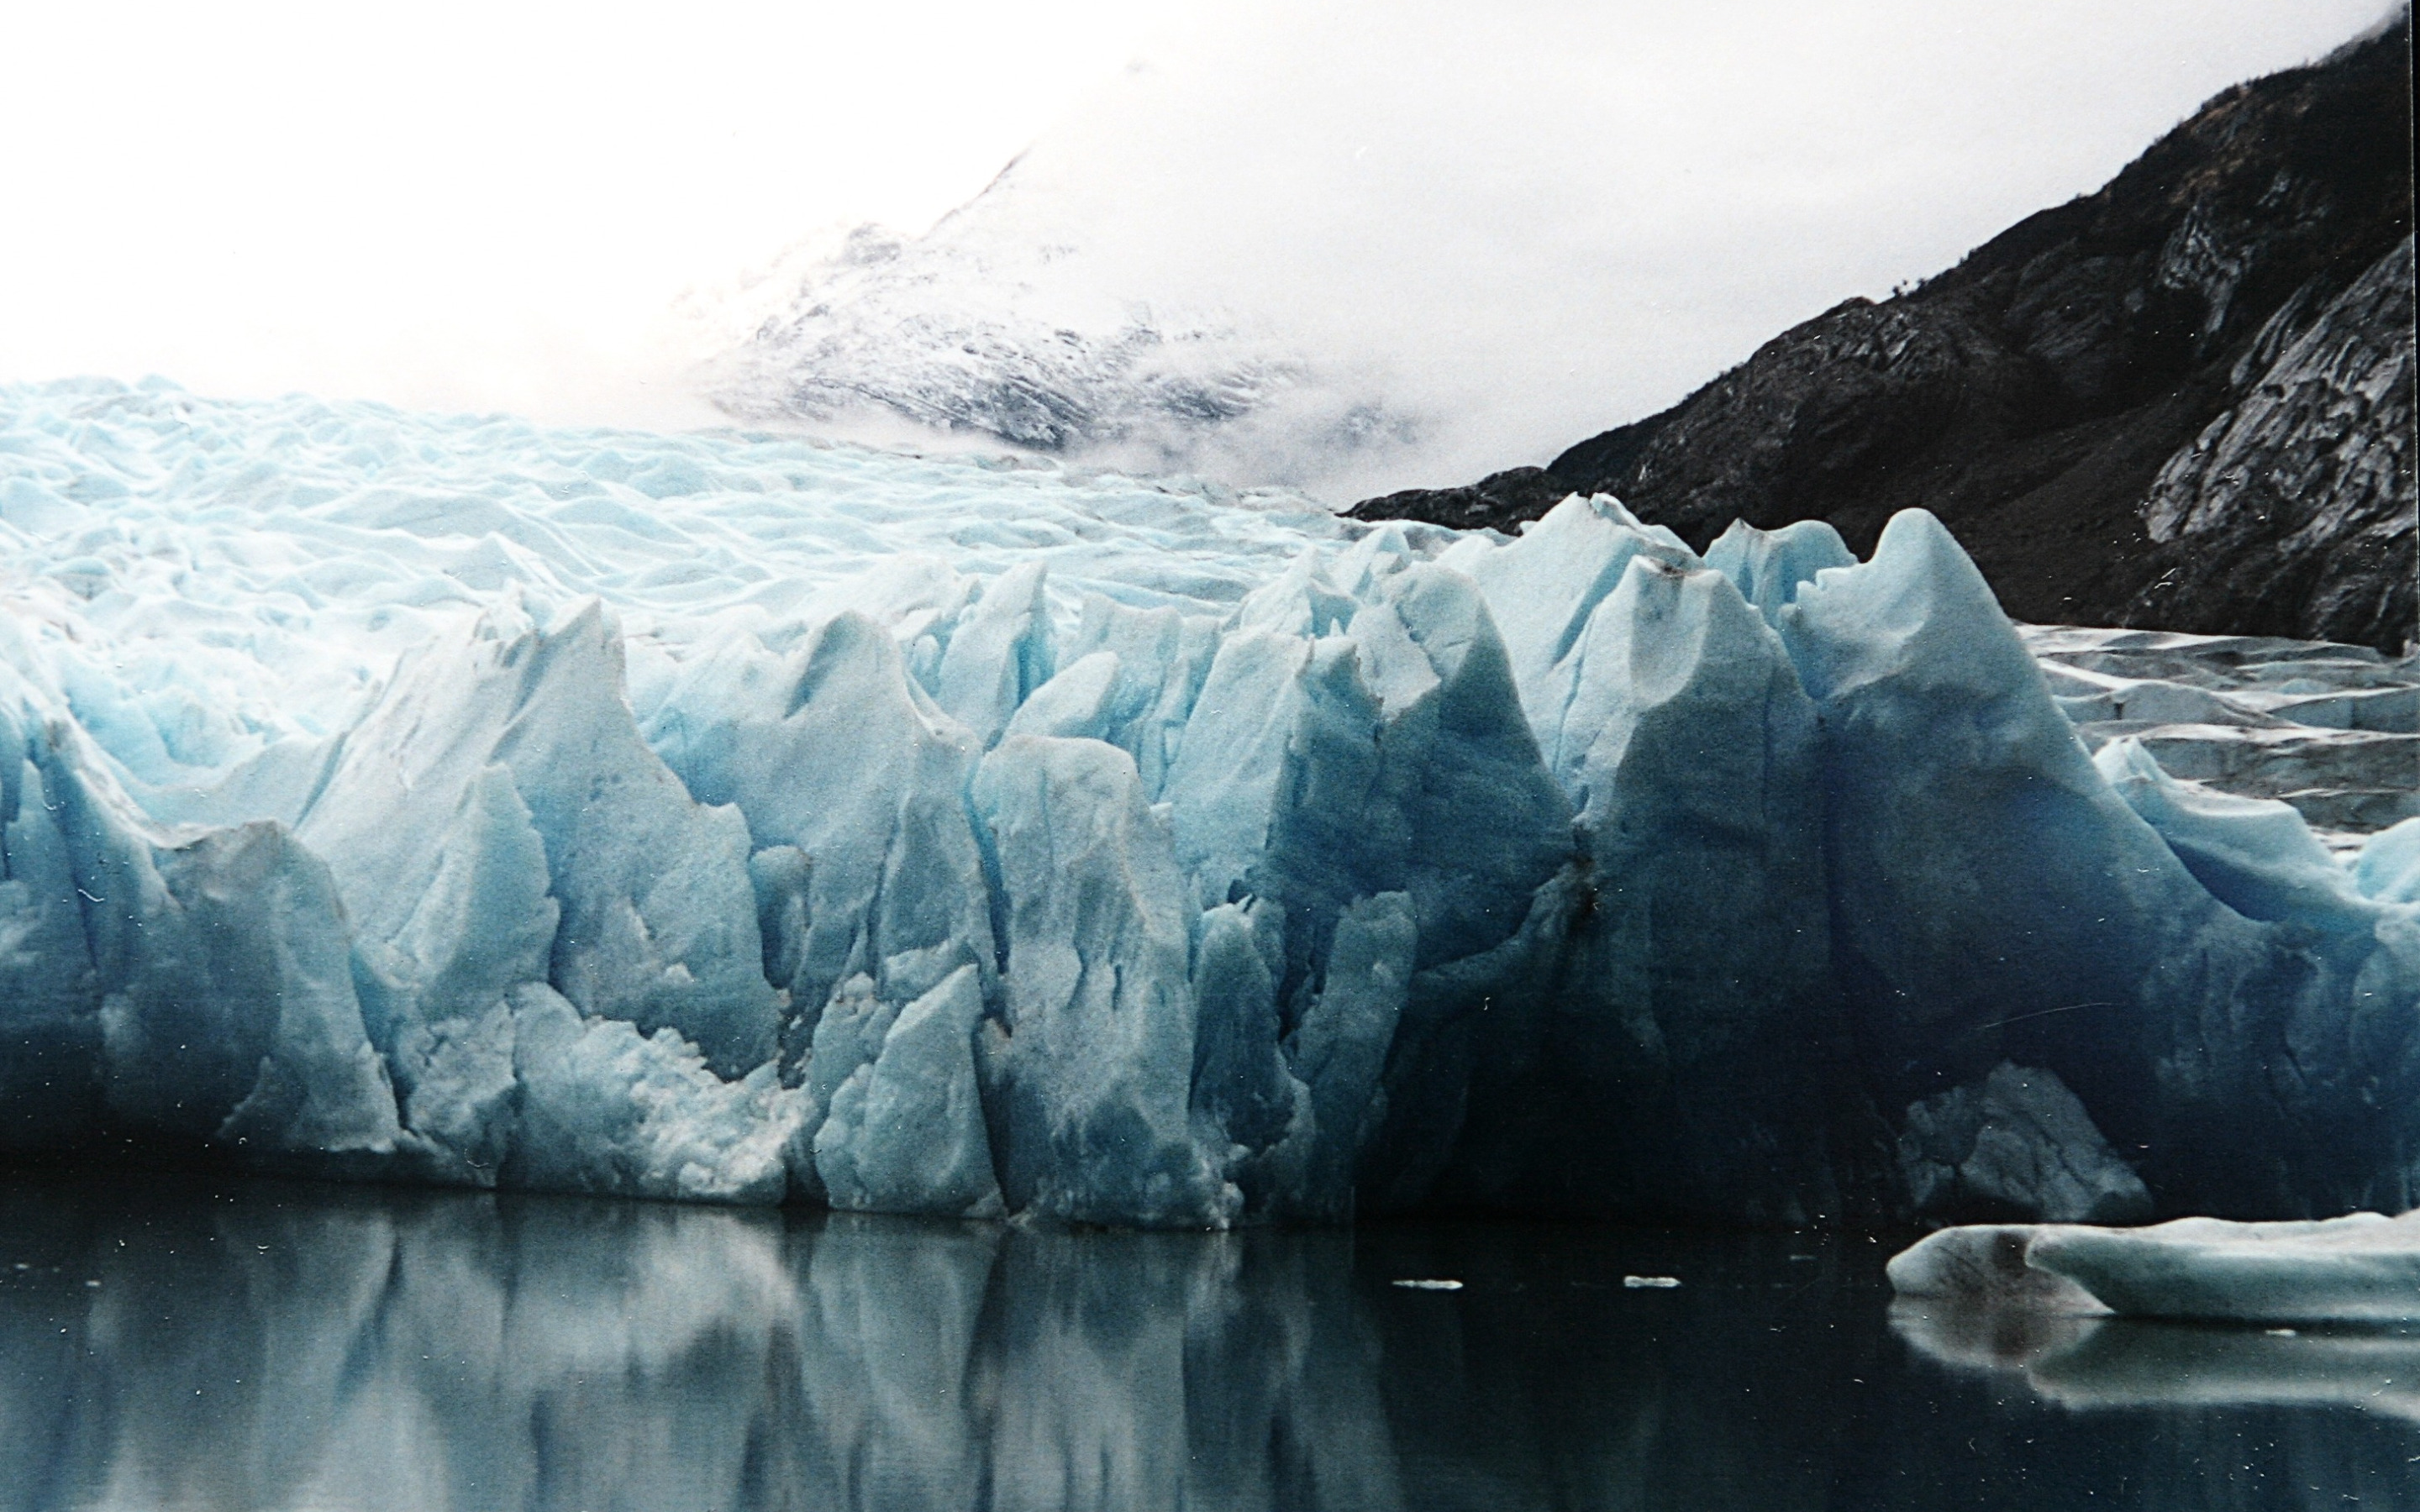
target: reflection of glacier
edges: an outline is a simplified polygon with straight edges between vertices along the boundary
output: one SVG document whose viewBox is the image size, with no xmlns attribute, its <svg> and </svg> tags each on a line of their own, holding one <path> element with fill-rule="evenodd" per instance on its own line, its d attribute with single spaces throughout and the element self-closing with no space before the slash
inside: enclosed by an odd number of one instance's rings
<svg viewBox="0 0 2420 1512">
<path fill-rule="evenodd" d="M 2058 1399 L 2137 1407 L 2081 1419 L 2013 1393 L 1903 1370 L 1874 1302 L 1872 1247 L 1854 1239 L 1464 1224 L 1145 1235 L 543 1197 L 149 1181 L 139 1192 L 0 1180 L 0 1512 L 172 1507 L 208 1512 L 302 1508 L 623 1509 L 1223 1509 L 1228 1512 L 1563 1506 L 1764 1512 L 1992 1505 L 1994 1487 L 2025 1486 L 2014 1505 L 2068 1504 L 2038 1477 L 2074 1474 L 2121 1504 L 2201 1507 L 2211 1464 L 2253 1464 L 2284 1484 L 2394 1505 L 2420 1426 L 2345 1412 L 2226 1407 L 2230 1401 L 2341 1404 L 2405 1374 L 2393 1358 L 2270 1337 L 2062 1363 Z M 1624 1271 L 1684 1276 L 1677 1290 L 1625 1290 Z M 1462 1278 L 1460 1292 L 1403 1290 L 1390 1277 Z"/>
<path fill-rule="evenodd" d="M 2233 1328 L 2141 1319 L 2005 1310 L 1926 1299 L 1895 1303 L 1890 1322 L 1902 1338 L 1931 1358 L 1966 1372 L 2015 1375 L 2039 1396 L 2072 1409 L 2276 1406 L 2351 1408 L 2420 1423 L 2420 1331 L 2411 1327 L 2350 1327 L 2319 1330 Z"/>
<path fill-rule="evenodd" d="M 306 1193 L 234 1199 L 171 1190 L 145 1217 L 109 1221 L 75 1202 L 0 1188 L 9 1254 L 33 1260 L 0 1278 L 0 1512 L 93 1507 L 967 1508 L 1327 1505 L 1373 1510 L 1401 1504 L 1371 1357 L 1371 1322 L 1352 1308 L 1349 1239 L 1341 1233 L 1249 1243 L 1234 1236 L 1032 1236 L 993 1226 L 941 1227 L 841 1217 L 823 1227 L 786 1226 L 775 1216 L 666 1207 L 458 1198 L 322 1204 Z M 1308 1475 L 1318 1498 L 1268 1498 Z"/>
<path fill-rule="evenodd" d="M 1160 1225 L 1448 1203 L 1807 1221 L 1977 1211 L 2066 1218 L 2410 1207 L 2420 1164 L 2420 824 L 2383 831 L 2346 867 L 2287 808 L 2180 784 L 2127 739 L 2089 755 L 1978 576 L 1929 516 L 1902 516 L 1862 566 L 1821 528 L 1730 534 L 1702 560 L 1605 501 L 1570 501 L 1515 543 L 1345 528 L 1281 495 L 1226 501 L 1131 482 L 755 439 L 562 433 L 346 407 L 202 405 L 174 392 L 12 390 L 0 431 L 0 769 L 7 880 L 0 882 L 0 1136 L 20 1149 L 188 1147 L 333 1171 L 671 1196 Z"/>
</svg>

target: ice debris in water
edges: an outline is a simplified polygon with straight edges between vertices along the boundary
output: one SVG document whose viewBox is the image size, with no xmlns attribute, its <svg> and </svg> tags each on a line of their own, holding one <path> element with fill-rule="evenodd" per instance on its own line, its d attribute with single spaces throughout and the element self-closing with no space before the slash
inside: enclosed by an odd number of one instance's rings
<svg viewBox="0 0 2420 1512">
<path fill-rule="evenodd" d="M 2412 1205 L 2420 1162 L 2420 819 L 2339 860 L 2288 804 L 2214 795 L 2119 738 L 2089 756 L 2035 659 L 1946 530 L 1921 512 L 1897 517 L 1862 564 L 1822 525 L 1730 532 L 1702 557 L 1605 499 L 1567 501 L 1515 539 L 1391 526 L 1360 532 L 1304 501 L 752 436 L 568 432 L 349 405 L 206 403 L 163 387 L 0 389 L 0 1149 L 178 1150 L 326 1174 L 930 1213 L 1177 1227 L 1437 1205 L 1802 1223 L 1993 1214 L 2054 1221 L 2215 1211 L 2295 1216 Z"/>
<path fill-rule="evenodd" d="M 2420 1321 L 2420 1211 L 2393 1219 L 2366 1211 L 2320 1221 L 2241 1223 L 2198 1216 L 2134 1229 L 2060 1225 L 1962 1227 L 1932 1234 L 1888 1262 L 1888 1276 L 1897 1293 L 1980 1307 L 2242 1321 L 2400 1323 Z"/>
</svg>

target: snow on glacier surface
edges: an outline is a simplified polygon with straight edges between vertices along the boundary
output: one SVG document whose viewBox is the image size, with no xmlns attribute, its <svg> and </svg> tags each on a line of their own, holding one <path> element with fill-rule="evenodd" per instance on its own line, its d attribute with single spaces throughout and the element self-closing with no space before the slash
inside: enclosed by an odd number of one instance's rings
<svg viewBox="0 0 2420 1512">
<path fill-rule="evenodd" d="M 0 1149 L 167 1148 L 342 1174 L 894 1211 L 1181 1226 L 1439 1203 L 1803 1222 L 1993 1211 L 2057 1222 L 2139 1208 L 2284 1217 L 2410 1204 L 2420 1180 L 2420 926 L 2408 820 L 2343 864 L 2289 807 L 2178 781 L 2134 739 L 2088 754 L 2052 685 L 1945 530 L 1904 515 L 1862 565 L 1821 527 L 1729 533 L 1704 559 L 1606 501 L 1569 501 L 1516 540 L 1345 524 L 1298 498 L 755 436 L 574 431 L 318 402 L 209 403 L 161 385 L 0 389 Z"/>
</svg>

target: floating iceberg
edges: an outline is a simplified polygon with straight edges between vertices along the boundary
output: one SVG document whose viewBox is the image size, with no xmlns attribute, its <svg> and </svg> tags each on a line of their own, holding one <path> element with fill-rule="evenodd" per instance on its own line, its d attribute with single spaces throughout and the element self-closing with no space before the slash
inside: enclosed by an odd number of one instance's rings
<svg viewBox="0 0 2420 1512">
<path fill-rule="evenodd" d="M 2395 1219 L 2366 1211 L 2320 1221 L 2237 1223 L 2196 1216 L 2135 1229 L 2063 1225 L 1968 1226 L 1939 1231 L 1891 1259 L 1888 1275 L 1898 1294 L 1992 1306 L 2019 1306 L 2055 1312 L 2111 1312 L 2140 1317 L 2271 1322 L 2420 1322 L 2420 1210 Z"/>
<path fill-rule="evenodd" d="M 0 389 L 0 1149 L 46 1156 L 193 1154 L 332 1175 L 1172 1227 L 1445 1206 L 1807 1223 L 1971 1217 L 2316 1216 L 2420 1201 L 2420 820 L 2335 854 L 2292 808 L 2180 781 L 2139 739 L 2088 752 L 2036 656 L 1938 522 L 1902 515 L 1861 564 L 1821 527 L 1731 532 L 1702 559 L 1607 500 L 1570 500 L 1517 539 L 1346 525 L 1306 501 L 756 436 L 566 432 L 309 402 L 209 404 L 166 387 Z"/>
<path fill-rule="evenodd" d="M 1893 1328 L 1923 1352 L 1957 1367 L 2021 1371 L 2035 1392 L 2070 1407 L 2332 1403 L 2419 1419 L 2420 1316 L 2420 1211 L 2393 1220 L 2368 1212 L 2315 1222 L 2238 1223 L 2195 1217 L 2140 1228 L 2013 1225 L 1967 1226 L 1936 1232 L 1889 1261 Z M 2211 1322 L 2300 1326 L 2213 1329 Z"/>
</svg>

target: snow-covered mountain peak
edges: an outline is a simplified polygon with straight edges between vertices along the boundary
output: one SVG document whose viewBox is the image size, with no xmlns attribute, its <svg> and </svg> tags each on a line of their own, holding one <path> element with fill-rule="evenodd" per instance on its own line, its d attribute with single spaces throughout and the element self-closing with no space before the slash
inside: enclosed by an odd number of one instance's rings
<svg viewBox="0 0 2420 1512">
<path fill-rule="evenodd" d="M 1072 185 L 1054 156 L 1024 154 L 978 196 L 917 238 L 872 224 L 855 226 L 793 269 L 744 343 L 712 373 L 716 401 L 737 417 L 759 421 L 791 420 L 880 436 L 896 424 L 1137 469 L 1303 481 L 1280 455 L 1327 457 L 1414 440 L 1418 422 L 1386 403 L 1375 388 L 1315 364 L 1272 327 L 1213 295 L 1162 301 L 1121 292 L 1134 285 L 1116 234 L 1069 224 L 1102 207 Z"/>
</svg>

